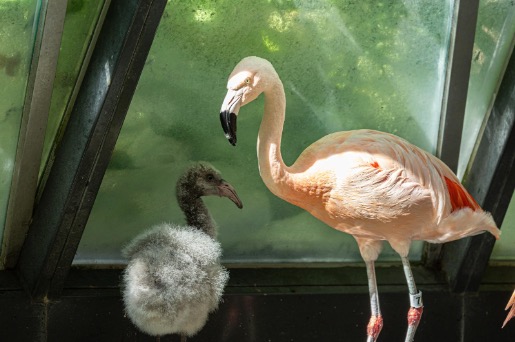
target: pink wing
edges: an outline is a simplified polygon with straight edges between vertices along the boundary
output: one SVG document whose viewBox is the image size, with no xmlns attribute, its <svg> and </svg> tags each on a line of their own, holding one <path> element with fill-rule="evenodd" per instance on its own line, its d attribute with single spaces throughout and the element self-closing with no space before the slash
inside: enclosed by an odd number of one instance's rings
<svg viewBox="0 0 515 342">
<path fill-rule="evenodd" d="M 514 291 L 505 309 L 506 310 L 510 309 L 510 311 L 508 313 L 507 317 L 504 322 L 502 328 L 506 325 L 511 318 L 515 316 L 515 291 Z"/>
<path fill-rule="evenodd" d="M 435 210 L 437 224 L 452 212 L 462 208 L 468 207 L 475 211 L 481 208 L 460 183 L 459 179 L 442 161 L 399 137 L 387 133 L 370 130 L 353 131 L 333 133 L 319 140 L 305 150 L 299 157 L 295 164 L 296 172 L 302 173 L 313 165 L 314 161 L 325 161 L 339 154 L 343 157 L 338 167 L 348 168 L 348 183 L 341 183 L 337 189 L 330 194 L 335 208 L 347 207 L 352 209 L 348 216 L 356 215 L 388 221 L 401 215 L 425 196 L 430 196 Z M 380 203 L 373 203 L 376 211 L 366 214 L 370 210 L 372 198 L 381 198 Z M 355 163 L 347 162 L 350 158 L 344 156 L 356 156 Z M 382 213 L 381 218 L 369 215 Z"/>
</svg>

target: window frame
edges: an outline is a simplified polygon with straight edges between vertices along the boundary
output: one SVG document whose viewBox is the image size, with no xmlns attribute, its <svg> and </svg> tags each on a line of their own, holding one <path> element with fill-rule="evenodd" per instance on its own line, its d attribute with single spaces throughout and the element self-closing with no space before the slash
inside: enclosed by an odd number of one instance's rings
<svg viewBox="0 0 515 342">
<path fill-rule="evenodd" d="M 57 64 L 66 11 L 66 0 L 44 1 L 39 11 L 38 25 L 34 47 L 34 51 L 29 72 L 14 166 L 6 218 L 0 261 L 0 269 L 4 266 L 8 268 L 14 266 L 18 257 L 30 224 L 38 182 L 38 174 L 41 161 L 41 157 L 50 107 L 50 103 L 54 80 L 56 74 Z"/>
<path fill-rule="evenodd" d="M 93 204 L 109 161 L 144 64 L 167 0 L 133 0 L 111 2 L 83 81 L 52 164 L 38 204 L 35 207 L 33 217 L 16 266 L 17 273 L 25 284 L 34 300 L 58 297 L 61 292 Z"/>
</svg>

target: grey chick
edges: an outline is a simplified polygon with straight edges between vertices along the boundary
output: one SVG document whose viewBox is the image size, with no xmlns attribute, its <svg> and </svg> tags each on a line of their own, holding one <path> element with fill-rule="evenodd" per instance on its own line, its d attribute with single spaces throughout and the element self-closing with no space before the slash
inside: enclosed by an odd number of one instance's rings
<svg viewBox="0 0 515 342">
<path fill-rule="evenodd" d="M 230 198 L 240 209 L 243 205 L 233 187 L 221 178 L 221 174 L 208 163 L 198 163 L 187 169 L 177 182 L 176 193 L 178 202 L 186 218 L 187 226 L 164 223 L 154 226 L 138 236 L 123 249 L 122 253 L 129 261 L 123 276 L 123 298 L 127 315 L 138 328 L 147 334 L 158 336 L 175 333 L 190 337 L 195 334 L 205 325 L 209 313 L 217 308 L 229 276 L 227 270 L 220 264 L 221 250 L 220 244 L 216 239 L 216 225 L 201 197 L 212 195 Z"/>
</svg>

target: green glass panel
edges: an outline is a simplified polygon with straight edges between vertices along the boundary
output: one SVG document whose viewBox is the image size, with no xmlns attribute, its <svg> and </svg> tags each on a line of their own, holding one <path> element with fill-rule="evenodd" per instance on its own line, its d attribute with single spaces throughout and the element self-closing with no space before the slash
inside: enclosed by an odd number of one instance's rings
<svg viewBox="0 0 515 342">
<path fill-rule="evenodd" d="M 0 1 L 0 128 L 0 241 L 4 230 L 7 206 L 9 195 L 22 114 L 30 64 L 35 40 L 35 34 L 38 24 L 36 18 L 38 18 L 41 1 L 29 0 L 21 0 L 17 1 Z"/>
<path fill-rule="evenodd" d="M 43 154 L 41 168 L 42 172 L 57 134 L 60 125 L 67 108 L 81 68 L 101 11 L 104 5 L 104 1 L 72 0 L 68 2 L 61 45 L 52 96 L 47 128 L 43 150 Z"/>
<path fill-rule="evenodd" d="M 263 109 L 263 98 L 241 109 L 238 125 L 239 140 L 236 148 L 229 145 L 221 130 L 218 112 L 225 94 L 227 77 L 237 62 L 244 56 L 256 55 L 269 59 L 275 66 L 285 86 L 287 105 L 282 151 L 286 164 L 291 164 L 309 144 L 331 132 L 364 128 L 371 128 L 395 133 L 431 152 L 435 150 L 446 67 L 452 12 L 452 1 L 397 2 L 377 1 L 176 1 L 168 3 L 140 81 L 80 245 L 75 263 L 82 264 L 122 262 L 119 249 L 137 234 L 152 225 L 163 221 L 184 222 L 174 197 L 175 182 L 179 174 L 191 161 L 206 160 L 214 164 L 235 187 L 244 203 L 241 211 L 226 199 L 208 198 L 207 203 L 219 227 L 219 237 L 224 247 L 224 261 L 228 263 L 277 263 L 362 261 L 352 236 L 331 229 L 304 211 L 277 198 L 268 191 L 259 176 L 256 157 L 256 139 Z M 390 248 L 386 247 L 381 260 L 400 260 Z M 417 242 L 412 249 L 412 259 L 420 259 L 422 244 Z"/>
<path fill-rule="evenodd" d="M 496 241 L 491 257 L 491 260 L 504 261 L 511 261 L 515 260 L 515 192 L 512 196 L 507 212 L 502 224 L 501 229 L 502 233 L 500 239 Z"/>
<path fill-rule="evenodd" d="M 464 123 L 458 171 L 460 178 L 464 175 L 480 130 L 485 117 L 494 101 L 503 73 L 512 50 L 515 33 L 515 7 L 512 0 L 481 0 L 479 10 L 475 38 L 473 55 Z"/>
</svg>

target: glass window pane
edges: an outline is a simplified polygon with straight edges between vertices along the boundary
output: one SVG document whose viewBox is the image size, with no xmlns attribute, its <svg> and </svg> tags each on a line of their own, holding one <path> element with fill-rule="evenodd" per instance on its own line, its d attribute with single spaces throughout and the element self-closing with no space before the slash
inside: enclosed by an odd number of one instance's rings
<svg viewBox="0 0 515 342">
<path fill-rule="evenodd" d="M 256 139 L 263 109 L 263 98 L 242 109 L 238 124 L 239 142 L 236 148 L 229 145 L 222 133 L 218 111 L 225 95 L 227 76 L 243 56 L 256 55 L 269 59 L 275 66 L 284 84 L 287 98 L 287 110 L 282 150 L 286 164 L 291 164 L 308 145 L 331 132 L 364 128 L 370 128 L 395 133 L 431 152 L 435 151 L 453 10 L 451 1 L 415 3 L 411 1 L 386 2 L 368 1 L 245 1 L 236 3 L 231 1 L 169 1 L 146 65 L 75 259 L 76 263 L 120 262 L 120 248 L 143 229 L 163 221 L 184 222 L 174 197 L 175 180 L 190 161 L 205 160 L 213 163 L 236 188 L 245 205 L 241 211 L 225 199 L 207 198 L 208 205 L 219 226 L 219 236 L 224 248 L 224 262 L 235 263 L 361 261 L 357 247 L 352 237 L 329 228 L 304 211 L 277 198 L 265 187 L 259 175 L 256 157 Z M 399 259 L 388 246 L 383 253 L 382 260 Z M 422 243 L 417 243 L 412 249 L 412 258 L 420 259 Z"/>
<path fill-rule="evenodd" d="M 490 260 L 511 261 L 515 260 L 515 192 L 512 196 L 507 212 L 501 227 L 502 233 L 500 239 L 496 241 Z"/>
<path fill-rule="evenodd" d="M 481 0 L 479 8 L 470 78 L 464 123 L 458 170 L 458 176 L 463 177 L 483 121 L 492 104 L 506 65 L 512 50 L 515 31 L 515 7 L 512 0 Z"/>
<path fill-rule="evenodd" d="M 27 83 L 35 37 L 35 32 L 38 24 L 36 19 L 39 15 L 40 1 L 28 0 L 18 1 L 0 1 L 0 92 L 1 96 L 0 105 L 0 240 L 3 235 L 3 231 L 5 224 L 7 205 L 9 196 L 16 151 Z"/>
<path fill-rule="evenodd" d="M 88 48 L 101 11 L 104 5 L 104 1 L 93 1 L 73 0 L 68 3 L 63 32 L 61 46 L 52 96 L 47 128 L 43 150 L 43 154 L 41 168 L 42 172 L 57 134 L 58 129 L 64 114 L 68 105 Z"/>
</svg>

